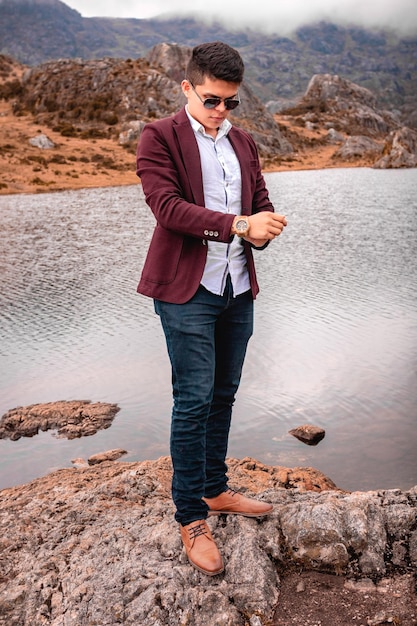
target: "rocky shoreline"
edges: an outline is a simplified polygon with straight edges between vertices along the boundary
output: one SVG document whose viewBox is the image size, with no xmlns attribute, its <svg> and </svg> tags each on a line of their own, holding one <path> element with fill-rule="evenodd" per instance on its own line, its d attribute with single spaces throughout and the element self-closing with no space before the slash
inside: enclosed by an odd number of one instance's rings
<svg viewBox="0 0 417 626">
<path fill-rule="evenodd" d="M 59 470 L 24 485 L 0 491 L 0 625 L 5 626 L 82 626 L 103 625 L 146 626 L 212 625 L 225 626 L 308 625 L 335 626 L 347 624 L 400 624 L 411 626 L 417 623 L 415 576 L 417 565 L 417 489 L 346 493 L 330 480 L 313 468 L 268 467 L 250 458 L 228 460 L 230 481 L 235 488 L 274 503 L 274 513 L 263 521 L 227 515 L 208 519 L 226 561 L 226 572 L 210 580 L 190 566 L 183 551 L 170 497 L 171 463 L 167 456 L 154 461 L 101 463 Z M 320 596 L 325 603 L 317 615 L 315 603 Z"/>
<path fill-rule="evenodd" d="M 170 496 L 171 467 L 169 458 L 131 463 L 115 461 L 125 451 L 115 450 L 72 461 L 74 468 L 59 470 L 25 485 L 0 490 L 0 626 L 289 626 L 374 626 L 380 625 L 417 626 L 416 572 L 417 568 L 417 489 L 350 493 L 340 490 L 331 480 L 313 468 L 269 467 L 250 459 L 228 459 L 232 486 L 275 504 L 274 513 L 265 521 L 224 515 L 208 520 L 226 561 L 225 573 L 209 580 L 189 565 L 181 545 Z M 282 171 L 342 167 L 417 167 L 417 135 L 415 129 L 403 129 L 393 117 L 377 110 L 370 93 L 326 74 L 312 82 L 306 95 L 292 111 L 270 117 L 262 109 L 262 136 L 264 171 Z M 80 126 L 52 123 L 45 111 L 30 111 L 24 100 L 16 115 L 16 101 L 0 101 L 1 170 L 0 194 L 5 195 L 139 184 L 135 171 L 135 147 L 141 125 L 124 122 L 119 135 Z M 33 421 L 22 430 L 21 413 L 13 409 L 1 427 L 0 437 L 33 436 L 39 429 L 58 428 L 61 436 L 82 436 L 110 426 L 117 407 L 75 407 L 64 424 L 52 407 L 32 415 Z M 278 140 L 282 137 L 293 146 L 274 159 L 269 142 L 272 128 Z M 172 92 L 172 84 L 154 68 L 151 73 L 157 88 Z M 161 48 L 158 53 L 168 70 L 172 51 Z M 88 428 L 83 432 L 82 418 L 88 416 Z M 90 99 L 88 87 L 78 95 Z M 49 93 L 41 71 L 45 98 Z M 247 93 L 248 110 L 254 103 Z"/>
</svg>

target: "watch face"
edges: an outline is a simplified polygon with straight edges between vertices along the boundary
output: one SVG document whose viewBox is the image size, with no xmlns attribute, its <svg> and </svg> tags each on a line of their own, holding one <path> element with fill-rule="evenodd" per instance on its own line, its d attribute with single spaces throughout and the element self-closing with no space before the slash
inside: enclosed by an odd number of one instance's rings
<svg viewBox="0 0 417 626">
<path fill-rule="evenodd" d="M 246 231 L 248 228 L 248 223 L 245 219 L 241 219 L 236 222 L 235 227 L 237 231 L 242 232 Z"/>
</svg>

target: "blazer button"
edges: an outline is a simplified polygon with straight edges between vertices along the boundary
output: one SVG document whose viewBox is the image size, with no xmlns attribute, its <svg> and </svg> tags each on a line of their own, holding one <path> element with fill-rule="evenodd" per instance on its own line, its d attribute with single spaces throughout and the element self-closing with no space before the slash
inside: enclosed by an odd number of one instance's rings
<svg viewBox="0 0 417 626">
<path fill-rule="evenodd" d="M 204 235 L 208 236 L 210 234 L 208 230 L 204 230 Z"/>
<path fill-rule="evenodd" d="M 213 236 L 214 234 L 214 232 L 213 231 L 209 231 L 209 236 Z"/>
<path fill-rule="evenodd" d="M 213 237 L 218 237 L 219 236 L 219 232 L 218 231 L 214 231 L 213 235 L 215 236 Z"/>
</svg>

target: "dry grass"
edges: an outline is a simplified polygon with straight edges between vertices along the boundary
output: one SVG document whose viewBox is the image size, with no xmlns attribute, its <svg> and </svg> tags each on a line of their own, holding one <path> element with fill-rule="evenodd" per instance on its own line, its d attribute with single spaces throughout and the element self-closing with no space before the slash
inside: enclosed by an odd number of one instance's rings
<svg viewBox="0 0 417 626">
<path fill-rule="evenodd" d="M 67 137 L 40 124 L 30 115 L 14 116 L 11 102 L 2 101 L 0 105 L 0 194 L 35 193 L 50 191 L 136 184 L 138 180 L 135 170 L 135 146 L 125 147 L 119 145 L 116 139 Z M 294 154 L 280 162 L 271 164 L 265 163 L 265 171 L 282 171 L 336 167 L 366 166 L 371 164 L 365 161 L 356 161 L 352 163 L 343 163 L 334 159 L 333 155 L 338 146 L 330 145 L 323 141 L 326 130 L 308 130 L 297 125 L 294 119 L 277 116 L 277 120 L 295 148 Z M 55 143 L 55 148 L 46 150 L 30 145 L 29 140 L 42 132 Z"/>
<path fill-rule="evenodd" d="M 10 104 L 2 102 L 0 106 L 0 167 L 1 171 L 0 194 L 31 193 L 119 185 L 134 184 L 138 182 L 135 170 L 135 155 L 132 149 L 128 150 L 111 139 L 82 139 L 75 137 L 65 137 L 47 127 L 40 127 L 30 115 L 15 117 L 12 113 Z M 30 145 L 29 140 L 42 132 L 55 143 L 56 148 L 44 150 Z"/>
</svg>

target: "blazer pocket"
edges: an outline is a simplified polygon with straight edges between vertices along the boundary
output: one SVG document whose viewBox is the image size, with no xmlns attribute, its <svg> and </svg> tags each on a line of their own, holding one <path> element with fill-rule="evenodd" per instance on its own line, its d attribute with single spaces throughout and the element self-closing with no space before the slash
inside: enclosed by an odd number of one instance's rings
<svg viewBox="0 0 417 626">
<path fill-rule="evenodd" d="M 148 281 L 160 284 L 169 284 L 174 280 L 177 273 L 183 245 L 183 236 L 164 229 L 158 225 L 155 230 L 150 244 L 148 253 L 143 270 L 143 278 Z"/>
</svg>

